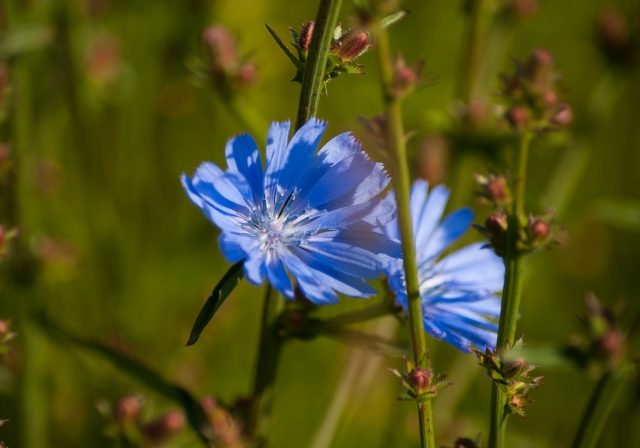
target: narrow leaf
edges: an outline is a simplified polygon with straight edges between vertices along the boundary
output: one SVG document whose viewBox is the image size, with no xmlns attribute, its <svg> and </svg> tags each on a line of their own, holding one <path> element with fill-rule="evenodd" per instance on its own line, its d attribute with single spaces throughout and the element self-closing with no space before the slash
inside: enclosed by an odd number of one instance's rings
<svg viewBox="0 0 640 448">
<path fill-rule="evenodd" d="M 402 19 L 407 15 L 409 11 L 405 10 L 402 10 L 387 16 L 385 18 L 381 19 L 380 23 L 383 28 L 386 28 L 398 22 Z"/>
<path fill-rule="evenodd" d="M 288 58 L 292 61 L 298 70 L 304 70 L 304 66 L 292 52 L 286 46 L 275 32 L 269 25 L 265 24 L 266 27 L 271 35 L 274 39 L 278 45 L 283 51 Z"/>
<path fill-rule="evenodd" d="M 108 346 L 99 341 L 80 337 L 65 330 L 44 316 L 39 316 L 38 321 L 43 329 L 55 338 L 61 341 L 71 343 L 100 357 L 125 374 L 177 405 L 183 410 L 189 425 L 195 433 L 206 446 L 210 446 L 214 440 L 214 435 L 208 415 L 199 402 L 184 388 L 166 380 L 153 370 L 132 357 Z"/>
<path fill-rule="evenodd" d="M 189 339 L 187 343 L 188 346 L 195 344 L 198 340 L 202 332 L 220 307 L 236 286 L 243 276 L 243 272 L 242 268 L 245 261 L 241 260 L 230 267 L 230 268 L 214 288 L 197 316 L 191 331 Z"/>
</svg>

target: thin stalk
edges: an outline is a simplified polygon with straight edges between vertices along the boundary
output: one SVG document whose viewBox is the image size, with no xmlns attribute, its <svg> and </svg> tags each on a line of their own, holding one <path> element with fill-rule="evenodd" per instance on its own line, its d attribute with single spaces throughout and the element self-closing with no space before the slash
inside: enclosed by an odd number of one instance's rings
<svg viewBox="0 0 640 448">
<path fill-rule="evenodd" d="M 302 85 L 300 94 L 296 124 L 296 129 L 300 128 L 308 119 L 317 114 L 321 93 L 325 85 L 324 79 L 327 60 L 331 46 L 334 30 L 336 26 L 341 6 L 342 0 L 322 0 L 315 21 L 315 25 L 303 76 Z"/>
<path fill-rule="evenodd" d="M 273 294 L 271 286 L 267 286 L 261 325 L 261 331 L 255 373 L 253 394 L 251 399 L 247 433 L 252 439 L 257 437 L 260 427 L 260 419 L 268 417 L 270 413 L 271 401 L 269 396 L 274 384 L 282 348 L 283 339 L 278 334 L 278 317 L 282 303 L 277 294 Z M 321 90 L 324 86 L 324 80 L 326 63 L 332 40 L 333 34 L 339 14 L 342 0 L 321 0 L 316 18 L 314 31 L 310 45 L 309 53 L 303 76 L 296 126 L 297 130 L 311 117 L 317 114 Z"/>
<path fill-rule="evenodd" d="M 467 106 L 474 97 L 479 78 L 481 66 L 480 62 L 482 49 L 484 45 L 484 28 L 486 5 L 486 0 L 471 0 L 469 3 L 468 26 L 466 32 L 464 47 L 463 68 L 459 84 L 459 91 L 460 97 Z"/>
<path fill-rule="evenodd" d="M 512 207 L 509 214 L 506 250 L 504 258 L 505 268 L 505 276 L 497 342 L 497 350 L 503 352 L 514 344 L 519 308 L 521 297 L 524 259 L 517 246 L 521 227 L 526 218 L 524 214 L 525 206 L 526 180 L 529 148 L 532 137 L 531 132 L 524 131 L 520 134 L 519 142 L 514 153 L 513 164 L 517 171 L 514 180 L 514 193 Z M 495 383 L 492 387 L 489 444 L 489 448 L 504 448 L 507 420 L 506 397 Z"/>
<path fill-rule="evenodd" d="M 586 407 L 573 443 L 571 448 L 592 448 L 596 447 L 605 424 L 622 389 L 625 380 L 625 376 L 615 371 L 607 371 L 602 376 L 598 382 Z"/>
<path fill-rule="evenodd" d="M 247 432 L 250 438 L 254 438 L 258 435 L 259 429 L 260 417 L 269 416 L 271 404 L 270 396 L 275 379 L 282 349 L 282 341 L 278 334 L 277 319 L 279 315 L 281 303 L 278 299 L 278 295 L 273 293 L 272 287 L 268 284 L 266 288 L 261 321 L 261 332 L 258 346 L 253 391 L 249 408 L 249 417 L 247 427 Z"/>
<path fill-rule="evenodd" d="M 410 210 L 410 178 L 407 158 L 400 100 L 392 93 L 393 75 L 391 53 L 387 31 L 378 24 L 375 30 L 377 38 L 378 59 L 383 91 L 383 97 L 386 108 L 387 134 L 388 148 L 391 156 L 394 186 L 398 212 L 398 219 L 404 259 L 404 267 L 407 290 L 409 318 L 414 361 L 416 365 L 422 368 L 428 368 L 429 361 L 426 337 L 423 326 L 423 320 L 414 240 Z M 421 403 L 417 403 L 422 447 L 435 447 L 431 400 Z"/>
</svg>

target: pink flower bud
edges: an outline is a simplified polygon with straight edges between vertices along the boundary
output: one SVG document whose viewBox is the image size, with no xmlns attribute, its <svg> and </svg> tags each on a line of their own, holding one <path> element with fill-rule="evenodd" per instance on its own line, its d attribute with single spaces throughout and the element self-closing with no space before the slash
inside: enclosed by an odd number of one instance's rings
<svg viewBox="0 0 640 448">
<path fill-rule="evenodd" d="M 567 103 L 562 103 L 559 107 L 559 111 L 552 116 L 550 122 L 556 125 L 563 127 L 569 125 L 573 120 L 573 114 L 572 109 Z"/>
<path fill-rule="evenodd" d="M 211 68 L 214 73 L 223 73 L 230 74 L 235 70 L 238 64 L 238 57 L 237 46 L 235 40 L 231 34 L 225 27 L 214 25 L 206 29 L 203 34 L 202 40 L 206 50 Z"/>
<path fill-rule="evenodd" d="M 311 20 L 304 22 L 302 27 L 296 43 L 297 47 L 304 52 L 308 51 L 315 26 L 315 22 Z"/>
<path fill-rule="evenodd" d="M 547 239 L 550 235 L 551 231 L 549 223 L 542 219 L 534 219 L 530 224 L 529 229 L 532 239 L 536 241 L 542 241 Z"/>
<path fill-rule="evenodd" d="M 485 222 L 485 226 L 488 231 L 493 235 L 498 235 L 504 233 L 508 227 L 508 223 L 507 218 L 505 214 L 500 212 L 493 212 L 486 218 Z"/>
<path fill-rule="evenodd" d="M 144 425 L 142 429 L 142 433 L 145 439 L 149 442 L 156 445 L 166 443 L 169 438 L 175 435 L 183 429 L 185 424 L 185 419 L 182 412 L 173 410 Z"/>
<path fill-rule="evenodd" d="M 507 111 L 506 116 L 507 119 L 512 126 L 517 129 L 523 128 L 529 121 L 529 111 L 525 107 L 521 106 L 515 106 Z"/>
<path fill-rule="evenodd" d="M 120 423 L 129 422 L 137 419 L 138 418 L 142 407 L 140 397 L 133 395 L 129 395 L 124 397 L 119 400 L 116 406 L 115 412 L 115 416 L 116 420 Z"/>
<path fill-rule="evenodd" d="M 429 369 L 418 368 L 414 368 L 409 374 L 409 379 L 413 387 L 419 392 L 424 392 L 430 387 L 431 383 L 431 377 L 432 375 Z"/>
<path fill-rule="evenodd" d="M 331 49 L 331 53 L 339 58 L 343 62 L 351 62 L 360 56 L 371 47 L 369 35 L 366 31 L 355 29 L 351 29 L 335 41 Z"/>
</svg>

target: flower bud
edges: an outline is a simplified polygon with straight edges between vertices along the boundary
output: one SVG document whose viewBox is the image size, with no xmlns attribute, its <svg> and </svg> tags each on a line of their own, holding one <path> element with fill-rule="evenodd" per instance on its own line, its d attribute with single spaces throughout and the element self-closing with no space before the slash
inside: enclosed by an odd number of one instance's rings
<svg viewBox="0 0 640 448">
<path fill-rule="evenodd" d="M 418 368 L 414 368 L 409 374 L 409 379 L 411 383 L 415 390 L 419 393 L 426 391 L 430 387 L 431 383 L 431 377 L 432 375 L 429 369 Z"/>
<path fill-rule="evenodd" d="M 617 364 L 621 357 L 624 350 L 625 344 L 624 336 L 620 330 L 616 328 L 610 328 L 606 333 L 602 335 L 597 342 L 598 348 L 610 363 Z"/>
<path fill-rule="evenodd" d="M 537 218 L 532 220 L 529 224 L 529 232 L 530 236 L 533 241 L 538 242 L 545 241 L 549 237 L 551 233 L 551 229 L 549 223 L 545 220 L 541 218 Z"/>
<path fill-rule="evenodd" d="M 115 411 L 115 417 L 117 421 L 121 424 L 126 422 L 130 422 L 135 420 L 139 417 L 142 406 L 140 397 L 133 395 L 129 395 L 120 399 L 117 403 Z"/>
<path fill-rule="evenodd" d="M 568 104 L 562 103 L 559 107 L 559 111 L 557 112 L 551 117 L 550 121 L 557 126 L 563 127 L 568 125 L 572 122 L 573 118 L 573 114 L 572 109 Z"/>
<path fill-rule="evenodd" d="M 525 127 L 529 120 L 529 111 L 525 107 L 521 106 L 514 106 L 508 110 L 506 114 L 506 117 L 509 122 L 514 128 L 519 129 Z"/>
<path fill-rule="evenodd" d="M 315 26 L 315 21 L 309 20 L 304 23 L 298 36 L 298 38 L 295 43 L 296 47 L 300 49 L 301 51 L 306 52 L 309 50 L 311 40 Z"/>
<path fill-rule="evenodd" d="M 255 83 L 257 79 L 257 69 L 254 63 L 248 62 L 243 64 L 239 67 L 235 76 L 235 79 L 241 87 L 249 87 Z"/>
<path fill-rule="evenodd" d="M 523 358 L 519 358 L 517 359 L 506 363 L 504 367 L 504 376 L 507 378 L 512 378 L 524 374 L 528 371 L 529 367 L 529 363 Z"/>
<path fill-rule="evenodd" d="M 343 62 L 350 62 L 356 59 L 368 50 L 371 45 L 369 35 L 365 30 L 351 29 L 334 41 L 330 53 L 336 56 Z"/>
<path fill-rule="evenodd" d="M 542 48 L 538 48 L 533 51 L 526 63 L 526 69 L 530 78 L 533 82 L 545 83 L 549 80 L 549 76 L 552 72 L 554 60 L 553 56 L 549 50 Z"/>
<path fill-rule="evenodd" d="M 214 25 L 207 28 L 203 33 L 202 40 L 206 50 L 211 69 L 214 74 L 230 74 L 234 72 L 238 64 L 238 57 L 237 46 L 235 40 L 229 31 L 223 26 Z"/>
<path fill-rule="evenodd" d="M 9 321 L 4 319 L 0 319 L 0 341 L 1 343 L 4 339 L 4 338 L 8 336 L 10 332 L 10 323 Z"/>
<path fill-rule="evenodd" d="M 416 62 L 413 67 L 408 66 L 402 56 L 398 55 L 394 61 L 393 72 L 392 89 L 394 97 L 401 97 L 413 91 L 419 80 L 422 62 L 420 61 Z"/>
<path fill-rule="evenodd" d="M 150 443 L 154 445 L 158 445 L 166 443 L 169 438 L 175 435 L 183 429 L 185 424 L 185 419 L 182 412 L 173 410 L 159 417 L 144 425 L 141 430 L 143 437 Z"/>
<path fill-rule="evenodd" d="M 628 63 L 633 57 L 633 46 L 632 35 L 627 21 L 621 12 L 616 8 L 612 6 L 608 6 L 600 12 L 597 19 L 596 28 L 598 42 L 602 51 L 607 59 L 613 63 Z"/>
<path fill-rule="evenodd" d="M 477 181 L 481 189 L 480 194 L 485 198 L 492 202 L 495 205 L 499 207 L 506 207 L 511 201 L 511 193 L 506 179 L 503 176 L 491 175 L 487 177 L 483 176 L 477 176 Z"/>
<path fill-rule="evenodd" d="M 558 101 L 558 97 L 555 91 L 551 89 L 547 89 L 542 95 L 541 98 L 542 102 L 545 107 L 552 107 L 556 105 Z"/>
<path fill-rule="evenodd" d="M 501 212 L 493 212 L 486 218 L 485 222 L 485 226 L 489 233 L 493 235 L 498 235 L 502 234 L 507 230 L 508 226 L 507 216 Z"/>
</svg>

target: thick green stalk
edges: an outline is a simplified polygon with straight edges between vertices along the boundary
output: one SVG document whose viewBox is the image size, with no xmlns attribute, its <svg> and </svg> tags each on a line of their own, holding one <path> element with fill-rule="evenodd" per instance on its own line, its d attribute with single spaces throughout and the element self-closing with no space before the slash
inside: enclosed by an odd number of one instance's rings
<svg viewBox="0 0 640 448">
<path fill-rule="evenodd" d="M 333 34 L 336 26 L 341 6 L 342 0 L 321 0 L 315 21 L 315 25 L 303 76 L 296 123 L 296 129 L 300 128 L 308 119 L 317 114 L 321 93 L 325 85 L 324 80 L 328 55 L 331 48 Z"/>
<path fill-rule="evenodd" d="M 607 371 L 601 377 L 586 407 L 573 443 L 571 448 L 592 448 L 596 447 L 601 433 L 607 420 L 620 393 L 624 384 L 625 376 L 615 371 Z"/>
<path fill-rule="evenodd" d="M 387 141 L 392 163 L 394 187 L 398 212 L 398 220 L 403 249 L 404 267 L 409 307 L 409 319 L 414 359 L 416 365 L 422 368 L 428 368 L 428 349 L 423 324 L 422 306 L 419 291 L 419 282 L 414 240 L 410 210 L 410 176 L 407 158 L 400 100 L 393 92 L 393 73 L 390 46 L 387 31 L 380 26 L 376 26 L 376 30 L 379 66 L 386 109 L 387 131 Z M 418 403 L 418 409 L 422 447 L 435 447 L 431 401 Z"/>
<path fill-rule="evenodd" d="M 502 305 L 500 317 L 497 344 L 497 350 L 503 352 L 514 344 L 522 288 L 523 268 L 524 263 L 523 256 L 518 250 L 517 245 L 522 225 L 525 221 L 524 210 L 527 168 L 529 147 L 532 135 L 529 131 L 524 131 L 520 134 L 519 143 L 514 153 L 513 166 L 516 170 L 514 181 L 514 198 L 508 221 L 506 252 L 504 257 L 505 267 L 505 277 L 502 298 Z M 508 414 L 506 412 L 507 408 L 506 397 L 495 383 L 492 387 L 489 444 L 489 448 L 503 448 L 504 446 Z"/>
<path fill-rule="evenodd" d="M 276 377 L 282 346 L 283 339 L 278 335 L 278 318 L 282 303 L 277 294 L 273 294 L 270 285 L 267 288 L 261 324 L 261 332 L 257 358 L 253 393 L 250 406 L 250 414 L 248 424 L 248 433 L 250 437 L 254 438 L 258 435 L 260 427 L 260 418 L 269 417 L 271 401 L 267 397 L 270 393 Z M 320 96 L 324 83 L 326 63 L 338 17 L 342 0 L 321 0 L 315 22 L 315 28 L 310 45 L 309 54 L 303 76 L 296 126 L 297 130 L 311 117 L 317 114 Z"/>
</svg>

